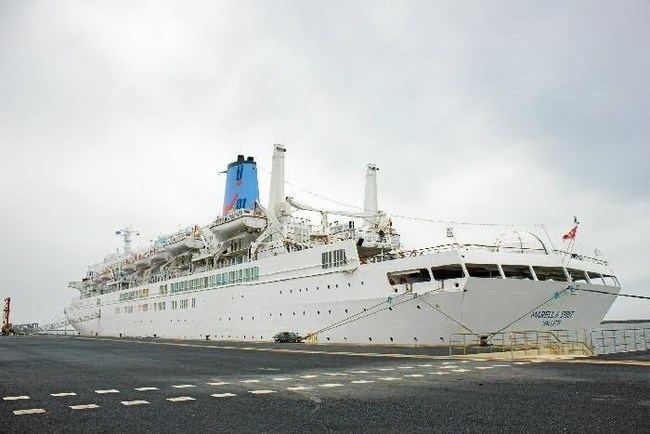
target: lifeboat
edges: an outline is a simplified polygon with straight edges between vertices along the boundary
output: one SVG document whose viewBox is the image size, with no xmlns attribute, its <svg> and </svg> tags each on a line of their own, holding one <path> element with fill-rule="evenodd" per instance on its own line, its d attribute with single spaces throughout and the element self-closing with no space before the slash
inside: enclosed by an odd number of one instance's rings
<svg viewBox="0 0 650 434">
<path fill-rule="evenodd" d="M 240 233 L 244 232 L 261 231 L 267 226 L 267 220 L 265 216 L 253 212 L 252 210 L 242 209 L 236 211 L 217 220 L 209 227 L 217 239 L 222 240 L 230 239 Z"/>
</svg>

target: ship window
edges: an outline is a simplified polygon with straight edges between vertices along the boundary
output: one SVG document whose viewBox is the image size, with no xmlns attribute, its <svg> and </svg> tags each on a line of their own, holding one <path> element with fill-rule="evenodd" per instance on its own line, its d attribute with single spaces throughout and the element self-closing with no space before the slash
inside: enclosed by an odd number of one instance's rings
<svg viewBox="0 0 650 434">
<path fill-rule="evenodd" d="M 563 269 L 559 267 L 549 267 L 533 266 L 533 269 L 539 281 L 566 281 L 567 279 Z"/>
<path fill-rule="evenodd" d="M 191 307 L 194 308 L 196 307 L 196 302 L 195 298 L 192 298 L 192 300 Z"/>
<path fill-rule="evenodd" d="M 346 253 L 344 249 L 337 249 L 337 250 L 325 252 L 322 253 L 322 268 L 325 269 L 329 268 L 338 267 L 346 264 L 347 262 L 346 257 Z"/>
<path fill-rule="evenodd" d="M 470 277 L 487 278 L 501 278 L 497 265 L 491 264 L 465 264 Z"/>
<path fill-rule="evenodd" d="M 525 265 L 502 265 L 502 269 L 506 278 L 511 279 L 534 280 L 529 266 Z"/>
<path fill-rule="evenodd" d="M 450 264 L 436 267 L 432 267 L 431 271 L 434 279 L 438 281 L 442 280 L 462 278 L 464 277 L 464 272 L 460 264 Z"/>
<path fill-rule="evenodd" d="M 422 282 L 427 282 L 431 281 L 430 275 L 427 269 L 423 268 L 419 269 L 415 269 L 399 271 L 391 272 L 387 273 L 388 280 L 391 285 L 404 284 L 408 284 Z"/>
<path fill-rule="evenodd" d="M 567 269 L 568 272 L 573 282 L 582 282 L 586 283 L 587 281 L 586 274 L 584 270 L 571 269 Z"/>
<path fill-rule="evenodd" d="M 616 277 L 611 275 L 602 275 L 603 279 L 604 280 L 606 285 L 611 286 L 620 286 Z"/>
</svg>

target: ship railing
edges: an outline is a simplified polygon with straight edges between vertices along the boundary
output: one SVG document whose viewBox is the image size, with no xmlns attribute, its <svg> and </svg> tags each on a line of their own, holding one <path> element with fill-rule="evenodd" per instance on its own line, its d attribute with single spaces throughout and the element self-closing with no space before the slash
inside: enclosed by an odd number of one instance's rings
<svg viewBox="0 0 650 434">
<path fill-rule="evenodd" d="M 537 330 L 503 331 L 478 335 L 473 333 L 454 333 L 449 336 L 448 345 L 450 355 L 462 355 L 488 353 L 498 353 L 507 354 L 512 358 L 534 356 L 539 356 L 547 354 L 564 355 L 585 355 L 590 356 L 594 354 L 593 347 L 591 343 L 591 335 L 583 328 L 578 330 Z"/>
<path fill-rule="evenodd" d="M 647 351 L 650 346 L 650 328 L 644 327 L 639 328 L 613 329 L 599 329 L 591 331 L 591 338 L 594 344 L 594 349 L 596 354 L 608 354 L 639 351 Z"/>
</svg>

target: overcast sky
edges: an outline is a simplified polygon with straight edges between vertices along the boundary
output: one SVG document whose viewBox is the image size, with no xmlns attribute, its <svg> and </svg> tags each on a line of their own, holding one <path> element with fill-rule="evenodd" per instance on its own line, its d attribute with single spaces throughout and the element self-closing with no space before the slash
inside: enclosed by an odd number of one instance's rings
<svg viewBox="0 0 650 434">
<path fill-rule="evenodd" d="M 624 292 L 650 295 L 650 269 L 648 262 L 650 207 L 650 3 L 646 1 L 597 2 L 535 1 L 312 2 L 32 1 L 0 1 L 0 295 L 13 297 L 15 323 L 50 320 L 76 293 L 66 283 L 82 277 L 88 266 L 120 245 L 114 230 L 131 223 L 142 232 L 139 243 L 189 224 L 204 224 L 220 214 L 224 179 L 218 172 L 239 153 L 255 156 L 260 165 L 262 201 L 267 198 L 272 143 L 287 145 L 287 180 L 306 189 L 348 203 L 362 204 L 364 163 L 373 162 L 379 166 L 379 207 L 401 214 L 441 219 L 531 224 L 545 223 L 556 246 L 576 214 L 581 221 L 576 248 L 589 254 L 598 246 L 620 276 Z M 395 219 L 406 246 L 416 247 L 444 241 L 444 226 Z M 648 301 L 618 300 L 608 317 L 650 317 Z M 320 199 L 288 185 L 287 192 L 305 201 L 323 203 Z M 461 226 L 456 230 L 461 239 L 471 231 Z"/>
</svg>

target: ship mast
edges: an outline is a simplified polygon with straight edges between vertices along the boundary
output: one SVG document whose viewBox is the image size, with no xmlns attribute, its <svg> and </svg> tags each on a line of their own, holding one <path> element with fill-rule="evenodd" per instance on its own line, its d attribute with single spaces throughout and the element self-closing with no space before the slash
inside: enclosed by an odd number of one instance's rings
<svg viewBox="0 0 650 434">
<path fill-rule="evenodd" d="M 125 256 L 131 253 L 131 244 L 133 236 L 138 236 L 141 234 L 130 225 L 125 228 L 119 229 L 114 233 L 117 235 L 121 235 L 123 239 L 123 252 Z"/>
</svg>

